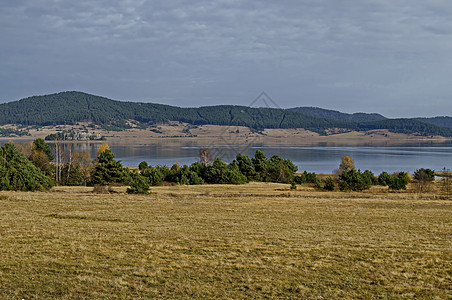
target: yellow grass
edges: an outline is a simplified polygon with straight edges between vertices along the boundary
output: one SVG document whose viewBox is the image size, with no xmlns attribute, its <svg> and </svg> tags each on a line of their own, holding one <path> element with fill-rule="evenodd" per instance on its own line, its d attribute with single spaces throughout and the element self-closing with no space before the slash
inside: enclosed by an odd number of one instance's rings
<svg viewBox="0 0 452 300">
<path fill-rule="evenodd" d="M 386 193 L 377 191 L 368 193 L 316 192 L 307 188 L 290 193 L 286 184 L 252 183 L 239 186 L 216 185 L 156 187 L 151 195 L 126 195 L 123 188 L 115 188 L 117 193 L 102 195 L 91 193 L 92 188 L 78 188 L 58 187 L 47 193 L 0 192 L 0 299 L 65 298 L 198 298 L 291 298 L 295 299 L 390 298 L 413 298 L 446 299 L 452 296 L 452 202 L 435 194 Z"/>
</svg>

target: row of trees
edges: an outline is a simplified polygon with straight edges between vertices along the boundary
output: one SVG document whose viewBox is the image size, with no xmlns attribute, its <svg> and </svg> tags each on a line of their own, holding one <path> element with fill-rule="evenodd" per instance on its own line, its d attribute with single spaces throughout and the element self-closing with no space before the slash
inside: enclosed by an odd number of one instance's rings
<svg viewBox="0 0 452 300">
<path fill-rule="evenodd" d="M 14 145 L 11 141 L 0 148 L 0 190 L 46 190 L 55 185 L 88 185 L 102 187 L 106 187 L 113 184 L 129 185 L 128 193 L 147 193 L 152 185 L 161 185 L 165 182 L 188 185 L 207 184 L 242 184 L 250 181 L 291 183 L 291 189 L 296 189 L 297 184 L 312 184 L 317 189 L 350 191 L 361 191 L 369 188 L 374 185 L 388 186 L 392 190 L 406 189 L 407 184 L 411 181 L 410 173 L 400 172 L 390 175 L 386 171 L 377 176 L 367 169 L 363 172 L 356 170 L 353 160 L 348 156 L 344 156 L 334 178 L 330 176 L 323 180 L 318 179 L 315 173 L 304 172 L 296 176 L 297 168 L 292 162 L 277 155 L 267 158 L 264 152 L 257 150 L 253 158 L 239 153 L 229 165 L 219 158 L 213 158 L 209 150 L 205 148 L 200 150 L 200 161 L 189 165 L 180 166 L 177 162 L 172 167 L 162 166 L 150 166 L 144 161 L 139 164 L 138 170 L 132 171 L 128 168 L 123 167 L 120 161 L 115 160 L 115 156 L 106 143 L 101 144 L 98 151 L 96 160 L 92 160 L 89 151 L 73 152 L 70 143 L 64 150 L 60 143 L 56 143 L 54 153 L 44 140 L 36 138 L 35 142 Z M 428 169 L 418 169 L 414 174 L 414 181 L 419 191 L 425 191 L 435 177 L 435 171 Z M 445 184 L 446 188 L 450 186 Z"/>
<path fill-rule="evenodd" d="M 296 189 L 296 184 L 308 183 L 312 183 L 316 189 L 331 190 L 338 189 L 342 191 L 362 191 L 370 188 L 375 185 L 386 186 L 391 190 L 405 190 L 409 182 L 414 182 L 417 191 L 422 192 L 429 190 L 432 185 L 435 178 L 435 170 L 421 168 L 414 172 L 414 178 L 412 179 L 410 174 L 406 172 L 397 172 L 391 175 L 384 171 L 376 177 L 370 170 L 361 171 L 356 169 L 353 161 L 350 156 L 343 156 L 338 170 L 334 171 L 338 176 L 334 180 L 330 175 L 323 181 L 317 178 L 315 173 L 307 173 L 306 171 L 302 174 L 295 177 L 291 185 L 291 189 Z M 448 194 L 450 189 L 449 185 L 450 179 L 445 174 L 443 182 L 443 190 Z M 448 174 L 451 172 L 442 172 Z"/>
<path fill-rule="evenodd" d="M 130 186 L 128 193 L 146 193 L 151 185 L 161 185 L 165 182 L 180 184 L 241 184 L 251 181 L 278 182 L 287 183 L 291 182 L 298 168 L 290 161 L 275 155 L 268 159 L 263 151 L 257 151 L 253 159 L 240 153 L 232 163 L 228 164 L 218 158 L 212 159 L 207 149 L 202 150 L 206 155 L 201 162 L 196 162 L 189 166 L 181 166 L 177 163 L 171 167 L 163 166 L 148 166 L 146 162 L 140 163 L 138 171 L 132 171 L 128 168 L 123 167 L 120 161 L 115 160 L 115 156 L 106 143 L 101 144 L 98 151 L 96 161 L 92 160 L 89 151 L 73 152 L 70 143 L 65 150 L 60 143 L 56 143 L 54 154 L 44 140 L 36 139 L 35 141 L 22 144 L 7 143 L 1 149 L 2 160 L 0 167 L 2 178 L 1 190 L 43 190 L 48 189 L 54 185 L 78 185 L 107 186 L 113 184 L 124 184 Z"/>
</svg>

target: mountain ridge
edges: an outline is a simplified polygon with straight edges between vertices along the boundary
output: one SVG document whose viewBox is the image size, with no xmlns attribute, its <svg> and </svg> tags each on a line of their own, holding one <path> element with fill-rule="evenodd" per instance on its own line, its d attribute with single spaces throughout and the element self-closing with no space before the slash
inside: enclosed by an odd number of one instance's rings
<svg viewBox="0 0 452 300">
<path fill-rule="evenodd" d="M 430 118 L 416 119 L 388 119 L 379 114 L 368 114 L 364 113 L 348 114 L 319 108 L 301 109 L 304 113 L 300 113 L 300 107 L 291 109 L 261 108 L 256 108 L 234 105 L 225 105 L 194 107 L 185 108 L 161 104 L 115 100 L 82 92 L 71 91 L 39 96 L 34 96 L 15 101 L 0 104 L 0 125 L 11 124 L 34 125 L 38 126 L 72 124 L 84 121 L 91 121 L 97 125 L 121 128 L 127 128 L 128 120 L 133 120 L 142 124 L 165 123 L 171 121 L 179 121 L 195 125 L 209 124 L 226 126 L 231 125 L 246 126 L 254 129 L 275 128 L 302 128 L 326 135 L 326 130 L 334 128 L 362 131 L 374 129 L 386 129 L 395 132 L 425 135 L 433 135 L 452 136 L 452 127 L 441 127 L 429 122 Z M 449 117 L 443 117 L 433 120 L 439 124 L 448 124 Z M 328 116 L 328 118 L 317 116 L 321 114 Z"/>
</svg>

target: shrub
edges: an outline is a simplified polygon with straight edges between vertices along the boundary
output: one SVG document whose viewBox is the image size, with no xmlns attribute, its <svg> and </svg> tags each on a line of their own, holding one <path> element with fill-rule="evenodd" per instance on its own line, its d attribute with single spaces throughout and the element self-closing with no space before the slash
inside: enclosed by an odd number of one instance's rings
<svg viewBox="0 0 452 300">
<path fill-rule="evenodd" d="M 302 184 L 306 183 L 306 177 L 302 175 L 298 175 L 294 177 L 293 182 L 295 182 L 297 184 Z"/>
<path fill-rule="evenodd" d="M 61 175 L 61 179 L 59 182 L 60 185 L 75 186 L 82 186 L 86 185 L 86 181 L 85 178 L 82 173 L 80 165 L 76 165 L 66 164 L 62 166 Z"/>
<path fill-rule="evenodd" d="M 325 180 L 324 186 L 324 190 L 331 191 L 335 190 L 335 184 L 333 180 L 329 175 Z"/>
<path fill-rule="evenodd" d="M 127 193 L 132 194 L 147 194 L 149 193 L 150 185 L 148 178 L 139 174 L 140 173 L 133 172 L 130 177 L 130 181 L 129 183 L 130 187 L 126 190 Z"/>
<path fill-rule="evenodd" d="M 414 179 L 418 181 L 433 181 L 435 178 L 435 172 L 434 170 L 421 168 L 421 169 L 416 170 L 414 173 Z"/>
<path fill-rule="evenodd" d="M 405 190 L 407 185 L 409 182 L 409 180 L 407 176 L 407 173 L 403 172 L 400 172 L 391 177 L 391 182 L 387 185 L 389 185 L 389 189 L 394 190 Z"/>
<path fill-rule="evenodd" d="M 367 182 L 368 184 L 373 185 L 378 185 L 378 180 L 373 173 L 374 172 L 368 171 L 370 170 L 365 170 L 362 174 L 362 175 Z"/>
<path fill-rule="evenodd" d="M 148 163 L 145 161 L 143 161 L 139 163 L 138 168 L 141 172 L 142 172 L 148 168 Z"/>
<path fill-rule="evenodd" d="M 166 166 L 161 166 L 157 165 L 156 167 L 147 170 L 143 175 L 144 176 L 148 178 L 150 184 L 154 186 L 164 185 L 163 184 L 163 183 L 166 179 L 170 173 L 170 169 Z"/>
<path fill-rule="evenodd" d="M 321 190 L 323 189 L 322 182 L 320 179 L 316 179 L 315 183 L 314 184 L 314 188 L 317 190 Z"/>
<path fill-rule="evenodd" d="M 387 172 L 383 171 L 378 177 L 378 184 L 384 186 L 388 186 L 391 182 L 391 177 Z"/>
<path fill-rule="evenodd" d="M 355 169 L 351 169 L 347 170 L 344 170 L 339 176 L 339 189 L 345 191 L 343 190 L 361 191 L 365 189 L 369 189 L 371 187 L 371 183 L 369 181 L 360 171 L 361 170 L 356 171 Z"/>
<path fill-rule="evenodd" d="M 237 165 L 230 165 L 224 172 L 221 179 L 219 183 L 226 184 L 243 184 L 248 182 L 248 180 L 246 176 L 241 173 Z"/>
</svg>

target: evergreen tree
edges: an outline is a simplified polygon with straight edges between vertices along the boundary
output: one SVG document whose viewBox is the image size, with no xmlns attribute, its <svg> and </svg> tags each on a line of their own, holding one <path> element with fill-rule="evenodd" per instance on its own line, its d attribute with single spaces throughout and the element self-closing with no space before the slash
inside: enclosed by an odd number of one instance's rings
<svg viewBox="0 0 452 300">
<path fill-rule="evenodd" d="M 343 191 L 345 190 L 360 191 L 371 188 L 371 184 L 369 181 L 360 171 L 361 170 L 356 171 L 355 169 L 347 169 L 349 170 L 344 170 L 339 176 L 339 189 Z"/>
<path fill-rule="evenodd" d="M 383 171 L 378 177 L 378 184 L 384 186 L 388 186 L 391 182 L 391 177 L 387 172 Z"/>
<path fill-rule="evenodd" d="M 241 173 L 245 175 L 248 179 L 248 180 L 252 180 L 256 178 L 256 173 L 252 160 L 247 156 L 240 153 L 238 153 L 236 157 L 235 161 L 238 166 Z"/>
<path fill-rule="evenodd" d="M 233 163 L 226 168 L 226 169 L 222 175 L 222 177 L 220 181 L 220 183 L 229 184 L 243 184 L 248 182 L 248 178 L 243 174 L 241 173 L 237 164 Z"/>
<path fill-rule="evenodd" d="M 256 181 L 268 181 L 268 172 L 269 166 L 265 153 L 259 150 L 257 150 L 255 154 L 254 158 L 252 158 L 252 162 L 254 167 L 255 173 L 255 178 L 252 178 Z"/>
<path fill-rule="evenodd" d="M 130 194 L 147 194 L 149 193 L 150 185 L 148 178 L 136 172 L 132 172 L 130 175 L 129 186 L 131 187 L 127 188 L 126 192 Z"/>
<path fill-rule="evenodd" d="M 325 180 L 324 187 L 325 190 L 329 191 L 333 191 L 335 188 L 335 184 L 333 180 L 329 175 Z"/>
<path fill-rule="evenodd" d="M 405 190 L 408 183 L 409 183 L 409 179 L 406 172 L 400 172 L 393 176 L 391 178 L 391 182 L 387 185 L 389 185 L 389 189 L 394 190 Z"/>
<path fill-rule="evenodd" d="M 0 148 L 0 190 L 20 190 L 25 191 L 48 190 L 53 186 L 54 182 L 39 169 L 30 162 L 22 153 L 18 152 L 14 145 L 12 143 L 8 143 Z"/>
<path fill-rule="evenodd" d="M 94 184 L 101 185 L 109 185 L 113 183 L 124 183 L 127 178 L 127 174 L 125 170 L 120 161 L 116 161 L 114 158 L 115 156 L 110 149 L 106 149 L 100 153 L 98 157 L 98 162 L 96 166 L 92 175 L 92 180 Z"/>
<path fill-rule="evenodd" d="M 61 180 L 58 184 L 60 185 L 73 186 L 82 186 L 86 185 L 86 179 L 82 173 L 80 165 L 71 165 L 68 163 L 63 165 L 62 169 L 62 173 Z"/>
<path fill-rule="evenodd" d="M 34 149 L 35 150 L 39 152 L 40 151 L 42 151 L 47 157 L 49 161 L 52 161 L 54 158 L 50 146 L 47 144 L 45 142 L 42 138 L 37 138 L 39 139 L 35 139 L 33 143 Z"/>
<path fill-rule="evenodd" d="M 267 181 L 276 182 L 287 183 L 293 180 L 294 174 L 297 170 L 297 168 L 290 160 L 286 160 L 282 159 L 279 155 L 273 155 L 268 162 L 268 172 Z"/>
<path fill-rule="evenodd" d="M 222 183 L 222 181 L 224 181 L 223 175 L 224 175 L 227 169 L 227 164 L 217 157 L 214 161 L 212 165 L 208 166 L 207 165 L 205 176 L 205 178 L 204 178 L 207 183 L 211 183 L 215 184 Z"/>
</svg>

